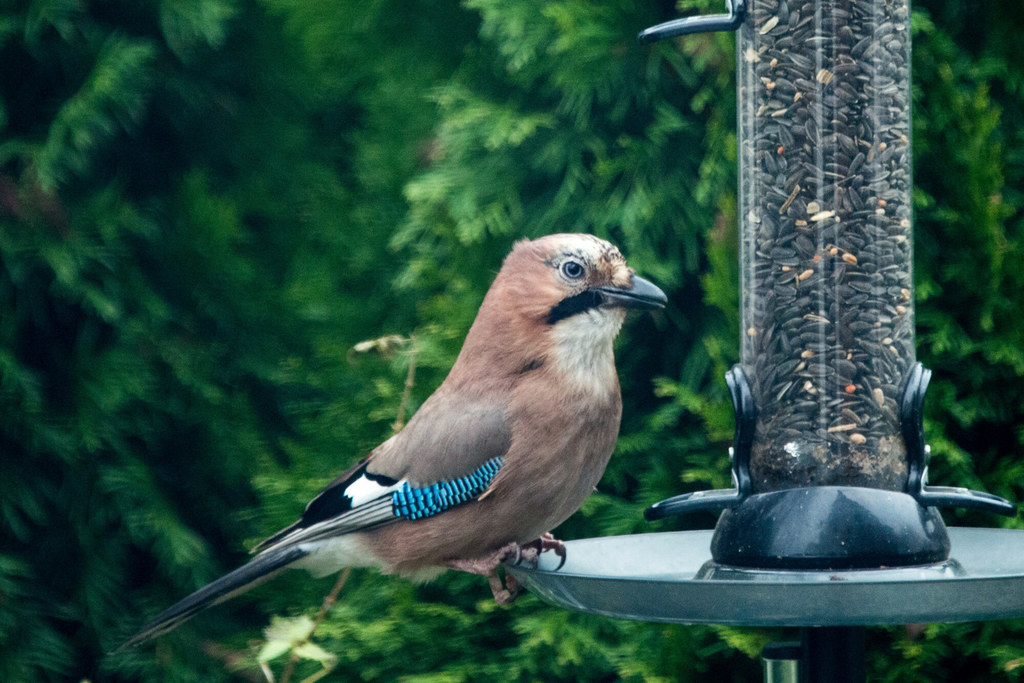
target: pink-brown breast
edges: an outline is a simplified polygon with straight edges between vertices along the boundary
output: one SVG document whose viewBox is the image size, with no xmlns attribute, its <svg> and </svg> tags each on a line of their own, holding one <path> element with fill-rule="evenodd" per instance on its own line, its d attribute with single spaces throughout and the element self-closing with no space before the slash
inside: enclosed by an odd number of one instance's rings
<svg viewBox="0 0 1024 683">
<path fill-rule="evenodd" d="M 558 390 L 544 368 L 534 370 L 535 376 L 518 383 L 511 395 L 512 442 L 500 472 L 489 491 L 480 499 L 424 520 L 397 522 L 365 534 L 373 553 L 383 561 L 386 570 L 406 574 L 428 567 L 444 565 L 447 560 L 480 558 L 512 542 L 526 543 L 557 527 L 577 510 L 598 484 L 616 444 L 621 414 L 621 400 L 617 381 L 604 396 L 582 395 L 549 396 L 549 392 Z"/>
</svg>

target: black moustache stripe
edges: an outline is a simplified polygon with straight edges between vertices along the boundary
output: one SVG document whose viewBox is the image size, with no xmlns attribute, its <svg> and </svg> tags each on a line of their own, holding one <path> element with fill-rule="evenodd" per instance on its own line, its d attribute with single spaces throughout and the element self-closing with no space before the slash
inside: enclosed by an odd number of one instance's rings
<svg viewBox="0 0 1024 683">
<path fill-rule="evenodd" d="M 602 301 L 602 296 L 598 291 L 592 290 L 586 290 L 580 293 L 562 300 L 550 309 L 547 320 L 548 325 L 553 325 L 560 321 L 594 308 L 598 307 Z"/>
</svg>

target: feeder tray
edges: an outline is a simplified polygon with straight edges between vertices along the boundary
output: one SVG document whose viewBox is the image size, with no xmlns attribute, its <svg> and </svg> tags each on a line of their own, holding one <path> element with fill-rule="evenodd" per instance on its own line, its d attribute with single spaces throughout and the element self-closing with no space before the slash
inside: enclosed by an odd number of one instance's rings
<svg viewBox="0 0 1024 683">
<path fill-rule="evenodd" d="M 537 567 L 513 566 L 508 569 L 524 586 L 547 602 L 568 609 L 623 619 L 690 624 L 716 624 L 753 627 L 820 627 L 975 621 L 1024 617 L 1024 534 L 1024 530 L 990 529 L 953 527 L 948 530 L 952 548 L 949 561 L 912 567 L 825 571 L 738 568 L 721 566 L 710 557 L 712 531 L 653 533 L 568 541 L 565 565 L 556 570 L 560 560 L 551 553 L 542 554 Z"/>
</svg>

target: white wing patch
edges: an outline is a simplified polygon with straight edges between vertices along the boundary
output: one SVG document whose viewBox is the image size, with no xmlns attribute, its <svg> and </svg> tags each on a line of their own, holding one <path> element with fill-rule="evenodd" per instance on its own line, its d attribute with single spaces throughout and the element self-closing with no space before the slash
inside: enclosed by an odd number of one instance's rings
<svg viewBox="0 0 1024 683">
<path fill-rule="evenodd" d="M 353 509 L 383 496 L 388 495 L 401 487 L 404 482 L 400 481 L 390 486 L 384 486 L 368 478 L 364 475 L 352 482 L 349 486 L 345 488 L 344 494 L 350 498 Z"/>
</svg>

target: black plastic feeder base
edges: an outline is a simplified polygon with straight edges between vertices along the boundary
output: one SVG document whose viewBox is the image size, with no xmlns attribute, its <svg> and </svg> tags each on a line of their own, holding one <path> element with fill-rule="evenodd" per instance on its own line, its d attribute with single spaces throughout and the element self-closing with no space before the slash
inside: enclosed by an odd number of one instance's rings
<svg viewBox="0 0 1024 683">
<path fill-rule="evenodd" d="M 850 486 L 819 486 L 783 490 L 751 495 L 734 508 L 724 510 L 715 529 L 711 549 L 713 559 L 717 564 L 768 569 L 816 569 L 827 570 L 860 569 L 920 565 L 941 562 L 949 557 L 950 543 L 946 528 L 936 508 L 920 506 L 915 498 L 905 493 Z"/>
</svg>

